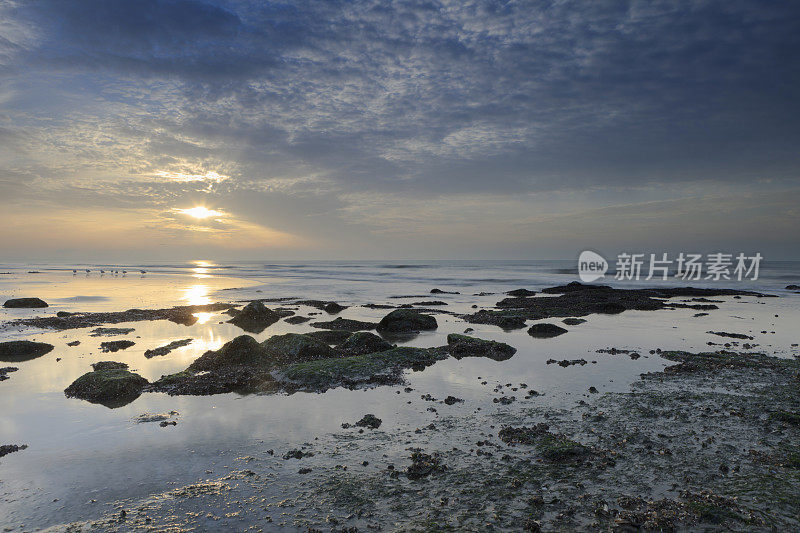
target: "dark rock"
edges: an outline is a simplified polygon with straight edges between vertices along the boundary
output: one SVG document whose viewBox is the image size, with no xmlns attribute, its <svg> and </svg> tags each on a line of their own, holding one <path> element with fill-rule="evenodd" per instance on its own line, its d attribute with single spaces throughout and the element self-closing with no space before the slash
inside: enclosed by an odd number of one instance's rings
<svg viewBox="0 0 800 533">
<path fill-rule="evenodd" d="M 154 349 L 146 350 L 144 354 L 146 358 L 150 358 L 158 356 L 162 356 L 167 354 L 173 350 L 187 345 L 194 341 L 190 338 L 186 339 L 173 341 L 163 346 Z"/>
<path fill-rule="evenodd" d="M 460 292 L 454 291 L 453 292 L 445 291 L 441 290 L 437 288 L 435 288 L 430 291 L 431 294 L 460 294 Z"/>
<path fill-rule="evenodd" d="M 323 330 L 319 331 L 314 331 L 305 334 L 307 335 L 320 340 L 328 344 L 340 344 L 350 337 L 352 333 L 347 330 Z"/>
<path fill-rule="evenodd" d="M 305 305 L 317 308 L 318 309 L 323 310 L 330 314 L 336 314 L 348 308 L 346 306 L 342 306 L 336 302 L 315 300 L 299 300 L 293 303 L 300 305 Z"/>
<path fill-rule="evenodd" d="M 464 318 L 467 322 L 475 324 L 485 324 L 498 326 L 504 330 L 511 330 L 524 328 L 526 326 L 525 317 L 520 315 L 515 312 L 481 310 L 473 314 L 464 316 Z"/>
<path fill-rule="evenodd" d="M 304 457 L 309 457 L 314 456 L 314 452 L 305 452 L 299 449 L 295 449 L 288 451 L 283 455 L 283 459 L 286 460 L 292 459 L 296 459 L 300 460 Z"/>
<path fill-rule="evenodd" d="M 108 353 L 109 352 L 114 352 L 128 348 L 136 344 L 135 342 L 127 340 L 121 340 L 117 341 L 112 341 L 102 342 L 100 345 L 101 351 Z"/>
<path fill-rule="evenodd" d="M 24 340 L 22 341 L 9 341 L 0 343 L 0 361 L 7 362 L 21 362 L 31 360 L 42 356 L 48 353 L 54 349 L 53 345 L 45 343 Z"/>
<path fill-rule="evenodd" d="M 253 301 L 248 304 L 230 320 L 228 322 L 233 324 L 248 332 L 255 333 L 259 333 L 282 318 L 285 315 L 269 309 L 261 301 Z"/>
<path fill-rule="evenodd" d="M 717 332 L 713 331 L 709 331 L 706 333 L 712 334 L 723 337 L 739 339 L 748 340 L 753 340 L 754 338 L 750 336 L 743 334 L 723 332 L 721 331 Z"/>
<path fill-rule="evenodd" d="M 266 340 L 262 345 L 272 356 L 273 360 L 279 364 L 286 364 L 302 362 L 326 358 L 331 356 L 331 347 L 326 343 L 313 337 L 304 334 L 286 333 L 288 334 L 274 336 Z"/>
<path fill-rule="evenodd" d="M 655 310 L 679 306 L 684 304 L 670 304 L 666 299 L 677 297 L 699 297 L 729 295 L 743 295 L 761 297 L 770 296 L 756 292 L 727 289 L 668 288 L 638 289 L 617 289 L 602 285 L 586 285 L 576 282 L 567 285 L 548 288 L 540 291 L 544 294 L 555 294 L 559 296 L 545 298 L 539 297 L 515 297 L 507 298 L 497 303 L 498 311 L 483 311 L 464 317 L 468 322 L 493 324 L 499 317 L 514 316 L 535 320 L 553 317 L 578 317 L 595 313 L 616 314 L 628 310 Z"/>
<path fill-rule="evenodd" d="M 485 357 L 498 361 L 503 361 L 512 357 L 518 351 L 513 347 L 504 343 L 476 338 L 458 334 L 449 334 L 447 338 L 448 345 L 451 355 L 457 359 L 470 356 Z"/>
<path fill-rule="evenodd" d="M 444 350 L 406 347 L 396 347 L 386 351 L 357 356 L 323 359 L 290 365 L 277 373 L 276 378 L 286 388 L 319 392 L 338 387 L 354 387 L 371 384 L 398 384 L 403 382 L 403 369 L 422 369 L 448 357 Z"/>
<path fill-rule="evenodd" d="M 444 403 L 448 405 L 453 405 L 457 403 L 463 403 L 464 401 L 463 399 L 455 397 L 451 395 L 449 395 L 444 399 Z"/>
<path fill-rule="evenodd" d="M 380 332 L 389 332 L 393 333 L 402 332 L 411 332 L 425 330 L 432 330 L 438 327 L 436 319 L 429 315 L 425 315 L 409 309 L 398 309 L 391 312 L 382 319 L 378 324 L 376 329 Z"/>
<path fill-rule="evenodd" d="M 290 324 L 294 325 L 304 323 L 312 319 L 308 317 L 297 315 L 284 319 L 284 321 Z"/>
<path fill-rule="evenodd" d="M 126 335 L 135 331 L 134 328 L 118 328 L 98 327 L 90 332 L 90 336 L 95 337 L 105 336 L 109 336 Z"/>
<path fill-rule="evenodd" d="M 0 457 L 25 449 L 29 446 L 25 445 L 10 445 L 0 445 Z"/>
<path fill-rule="evenodd" d="M 252 337 L 248 335 L 241 335 L 226 343 L 216 351 L 207 351 L 193 362 L 187 369 L 194 371 L 212 371 L 222 368 L 236 366 L 246 366 L 251 367 L 270 366 L 272 361 L 270 355 L 266 349 Z"/>
<path fill-rule="evenodd" d="M 128 369 L 128 364 L 120 362 L 108 361 L 103 361 L 91 364 L 94 371 L 108 370 L 121 369 L 125 370 Z"/>
<path fill-rule="evenodd" d="M 560 366 L 565 368 L 569 366 L 578 365 L 583 366 L 589 363 L 586 360 L 581 358 L 581 359 L 568 360 L 566 359 L 558 361 L 554 359 L 550 359 L 546 361 L 546 364 L 557 364 Z"/>
<path fill-rule="evenodd" d="M 372 414 L 367 414 L 354 424 L 358 427 L 363 427 L 373 429 L 377 429 L 382 424 L 382 420 L 378 418 Z"/>
<path fill-rule="evenodd" d="M 368 332 L 356 332 L 349 336 L 344 342 L 337 346 L 337 350 L 349 356 L 361 355 L 383 351 L 391 349 L 393 345 L 375 334 Z"/>
<path fill-rule="evenodd" d="M 446 468 L 437 454 L 432 455 L 424 453 L 421 451 L 414 451 L 411 456 L 412 464 L 406 469 L 406 474 L 409 479 L 414 480 L 423 478 L 435 473 L 444 472 Z"/>
<path fill-rule="evenodd" d="M 554 324 L 546 323 L 539 323 L 531 326 L 528 330 L 529 335 L 536 338 L 551 338 L 567 333 L 567 330 Z"/>
<path fill-rule="evenodd" d="M 531 291 L 527 289 L 522 288 L 520 289 L 514 290 L 506 292 L 507 295 L 515 297 L 526 297 L 533 296 L 537 293 L 535 291 Z"/>
<path fill-rule="evenodd" d="M 787 290 L 800 290 L 800 285 L 792 284 L 785 286 L 786 291 Z"/>
<path fill-rule="evenodd" d="M 582 324 L 583 323 L 587 322 L 587 320 L 578 318 L 567 318 L 562 321 L 562 322 L 567 325 L 573 326 Z"/>
<path fill-rule="evenodd" d="M 508 444 L 535 445 L 545 460 L 556 462 L 566 462 L 580 459 L 590 454 L 591 449 L 562 435 L 550 432 L 547 424 L 540 423 L 532 427 L 504 427 L 499 434 L 500 439 Z"/>
<path fill-rule="evenodd" d="M 4 380 L 9 379 L 7 375 L 9 373 L 13 372 L 18 371 L 18 367 L 4 367 L 0 368 L 0 381 Z"/>
<path fill-rule="evenodd" d="M 68 346 L 72 347 L 77 346 L 81 344 L 80 341 L 76 340 L 74 341 L 68 342 L 67 345 Z"/>
<path fill-rule="evenodd" d="M 311 323 L 310 326 L 321 329 L 336 330 L 343 330 L 352 332 L 375 329 L 378 324 L 376 323 L 342 318 L 339 317 L 332 321 Z"/>
<path fill-rule="evenodd" d="M 64 392 L 67 397 L 73 397 L 104 405 L 110 408 L 120 407 L 134 401 L 148 384 L 147 380 L 141 376 L 123 369 L 96 370 L 85 374 L 74 381 Z"/>
<path fill-rule="evenodd" d="M 159 320 L 169 320 L 176 323 L 187 325 L 191 325 L 197 322 L 196 313 L 222 311 L 234 308 L 231 304 L 214 303 L 215 304 L 187 306 L 179 306 L 171 308 L 146 310 L 138 309 L 131 309 L 126 311 L 87 313 L 73 314 L 67 317 L 50 316 L 15 320 L 9 323 L 15 326 L 25 326 L 59 330 L 93 327 L 103 324 L 113 324 L 129 322 Z"/>
<path fill-rule="evenodd" d="M 323 310 L 330 314 L 335 314 L 340 312 L 347 308 L 346 306 L 343 306 L 335 302 L 329 302 L 323 306 Z"/>
<path fill-rule="evenodd" d="M 448 305 L 448 303 L 443 301 L 437 300 L 431 300 L 427 301 L 422 301 L 414 302 L 410 305 L 419 307 L 422 306 L 444 306 Z"/>
<path fill-rule="evenodd" d="M 38 298 L 16 298 L 5 301 L 3 307 L 8 308 L 45 308 L 49 305 L 44 301 Z"/>
<path fill-rule="evenodd" d="M 161 427 L 175 426 L 177 425 L 177 421 L 171 420 L 172 421 L 164 420 L 159 423 L 160 428 Z"/>
<path fill-rule="evenodd" d="M 62 318 L 67 317 L 72 315 L 73 313 L 68 312 L 64 311 L 58 311 L 56 314 L 57 317 Z"/>
</svg>

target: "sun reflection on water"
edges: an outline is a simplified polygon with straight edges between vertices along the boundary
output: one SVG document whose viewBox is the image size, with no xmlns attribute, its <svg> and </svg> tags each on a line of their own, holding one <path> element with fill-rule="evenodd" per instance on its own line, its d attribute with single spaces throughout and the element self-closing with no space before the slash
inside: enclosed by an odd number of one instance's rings
<svg viewBox="0 0 800 533">
<path fill-rule="evenodd" d="M 198 319 L 196 323 L 197 324 L 201 324 L 199 325 L 206 324 L 214 315 L 214 313 L 202 312 L 192 314 Z"/>
<path fill-rule="evenodd" d="M 192 270 L 192 276 L 196 278 L 210 278 L 209 268 L 215 265 L 212 262 L 200 260 L 194 262 L 195 266 Z"/>
<path fill-rule="evenodd" d="M 202 284 L 197 284 L 183 289 L 184 294 L 182 299 L 187 301 L 189 305 L 203 305 L 210 304 L 211 300 L 208 295 L 209 287 Z"/>
</svg>

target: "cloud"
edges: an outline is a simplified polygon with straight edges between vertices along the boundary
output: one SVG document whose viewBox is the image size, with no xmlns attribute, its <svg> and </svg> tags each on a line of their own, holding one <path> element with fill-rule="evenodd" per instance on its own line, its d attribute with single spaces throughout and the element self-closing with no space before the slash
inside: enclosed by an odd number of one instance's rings
<svg viewBox="0 0 800 533">
<path fill-rule="evenodd" d="M 92 209 L 101 203 L 166 211 L 210 199 L 227 212 L 269 227 L 298 229 L 308 235 L 356 235 L 366 243 L 386 219 L 411 227 L 422 240 L 446 227 L 459 228 L 461 240 L 472 234 L 452 198 L 473 199 L 463 205 L 491 219 L 513 204 L 515 213 L 539 207 L 535 197 L 588 192 L 580 201 L 605 206 L 610 189 L 620 198 L 644 187 L 667 198 L 671 187 L 777 191 L 792 189 L 799 175 L 800 106 L 795 93 L 800 80 L 800 6 L 789 3 L 755 4 L 743 1 L 616 2 L 360 1 L 301 0 L 296 2 L 116 0 L 6 2 L 0 3 L 0 141 L 0 178 L 15 196 L 55 207 L 64 197 Z M 484 223 L 487 243 L 504 230 Z"/>
</svg>

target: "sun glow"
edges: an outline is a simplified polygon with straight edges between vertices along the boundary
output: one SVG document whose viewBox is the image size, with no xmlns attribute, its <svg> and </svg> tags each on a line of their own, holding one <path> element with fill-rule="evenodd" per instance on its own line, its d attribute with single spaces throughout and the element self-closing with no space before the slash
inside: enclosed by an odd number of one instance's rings
<svg viewBox="0 0 800 533">
<path fill-rule="evenodd" d="M 211 217 L 218 216 L 222 216 L 223 214 L 221 211 L 211 210 L 203 206 L 196 206 L 196 207 L 185 209 L 179 209 L 178 212 L 185 214 L 198 219 L 205 219 Z"/>
</svg>

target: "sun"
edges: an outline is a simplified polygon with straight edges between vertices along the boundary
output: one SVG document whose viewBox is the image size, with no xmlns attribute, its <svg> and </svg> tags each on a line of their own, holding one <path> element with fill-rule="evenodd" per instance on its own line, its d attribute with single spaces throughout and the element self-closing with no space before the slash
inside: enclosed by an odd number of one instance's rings
<svg viewBox="0 0 800 533">
<path fill-rule="evenodd" d="M 203 206 L 196 206 L 196 207 L 185 209 L 179 209 L 178 211 L 182 213 L 198 219 L 204 219 L 215 216 L 221 216 L 223 213 L 219 211 L 209 209 Z"/>
</svg>

